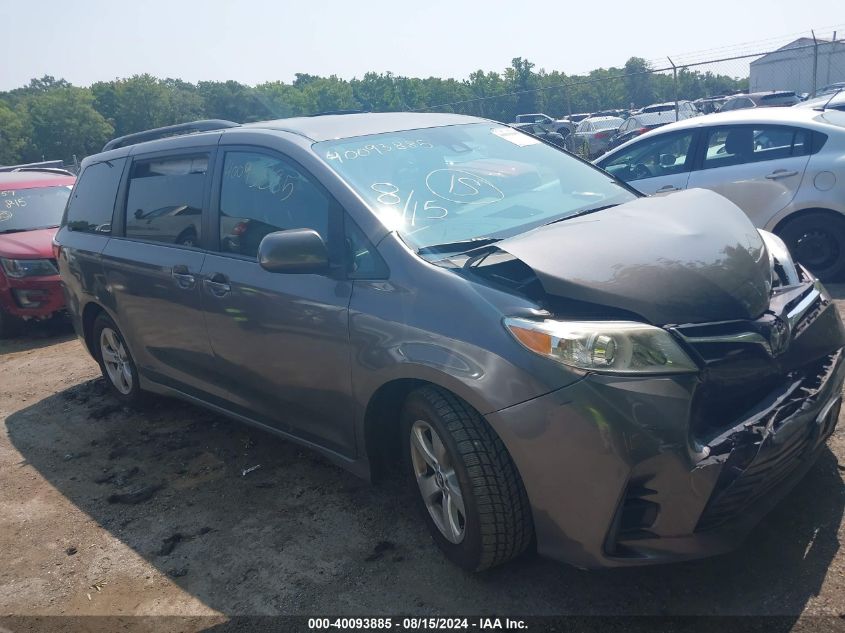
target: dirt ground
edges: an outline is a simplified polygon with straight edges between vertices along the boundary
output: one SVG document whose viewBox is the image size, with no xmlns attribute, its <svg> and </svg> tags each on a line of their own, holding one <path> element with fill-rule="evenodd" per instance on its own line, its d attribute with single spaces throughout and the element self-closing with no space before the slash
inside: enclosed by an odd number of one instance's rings
<svg viewBox="0 0 845 633">
<path fill-rule="evenodd" d="M 371 487 L 306 450 L 193 406 L 160 398 L 144 411 L 123 410 L 108 396 L 97 367 L 68 328 L 30 327 L 24 336 L 0 345 L 0 616 L 39 615 L 157 615 L 226 617 L 245 614 L 366 615 L 382 614 L 779 615 L 789 622 L 801 615 L 845 615 L 845 557 L 840 551 L 845 503 L 845 426 L 841 425 L 815 467 L 736 553 L 703 561 L 660 567 L 585 572 L 533 556 L 482 574 L 470 575 L 452 566 L 438 553 L 405 489 L 395 481 Z M 845 286 L 833 288 L 835 296 L 845 297 Z M 215 620 L 198 619 L 194 631 Z"/>
</svg>

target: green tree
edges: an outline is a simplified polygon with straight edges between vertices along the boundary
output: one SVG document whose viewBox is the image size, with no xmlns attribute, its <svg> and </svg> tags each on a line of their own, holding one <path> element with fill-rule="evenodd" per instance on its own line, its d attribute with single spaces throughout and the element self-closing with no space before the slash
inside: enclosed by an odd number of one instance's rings
<svg viewBox="0 0 845 633">
<path fill-rule="evenodd" d="M 114 129 L 109 123 L 93 106 L 93 97 L 89 90 L 73 87 L 65 87 L 33 95 L 24 103 L 29 122 L 30 138 L 22 157 L 28 161 L 62 159 L 67 162 L 71 161 L 74 155 L 80 158 L 100 150 L 105 142 L 114 135 Z"/>
<path fill-rule="evenodd" d="M 250 87 L 235 81 L 230 80 L 225 82 L 205 81 L 199 82 L 197 88 L 199 94 L 203 100 L 205 115 L 210 118 L 216 118 L 230 120 L 237 122 L 245 122 L 261 120 L 274 115 L 267 110 L 266 106 L 255 98 L 254 90 Z"/>
<path fill-rule="evenodd" d="M 19 113 L 0 102 L 0 165 L 18 164 L 22 159 L 22 152 L 25 147 L 28 134 L 25 122 Z"/>
<path fill-rule="evenodd" d="M 537 90 L 539 83 L 538 77 L 532 70 L 535 65 L 526 59 L 517 57 L 512 60 L 512 65 L 505 72 L 505 76 L 510 85 L 510 91 L 516 93 L 515 97 L 516 101 L 514 114 L 525 113 L 541 112 L 543 108 L 543 93 Z"/>
<path fill-rule="evenodd" d="M 649 65 L 643 58 L 636 57 L 632 57 L 624 64 L 624 72 L 625 76 L 624 83 L 627 93 L 625 97 L 627 102 L 626 107 L 632 104 L 636 107 L 642 107 L 654 102 L 656 96 L 653 84 L 653 74 Z"/>
</svg>

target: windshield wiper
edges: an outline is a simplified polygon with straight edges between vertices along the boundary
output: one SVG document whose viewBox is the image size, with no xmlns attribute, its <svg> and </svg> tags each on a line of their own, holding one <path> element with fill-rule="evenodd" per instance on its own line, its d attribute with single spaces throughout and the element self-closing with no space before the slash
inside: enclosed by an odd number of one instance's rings
<svg viewBox="0 0 845 633">
<path fill-rule="evenodd" d="M 0 230 L 0 234 L 5 234 L 30 231 L 41 230 L 45 229 L 58 228 L 58 225 L 49 225 L 47 226 L 38 227 L 20 228 L 15 228 L 3 230 Z"/>
<path fill-rule="evenodd" d="M 619 206 L 619 203 L 615 203 L 592 208 L 586 209 L 573 214 L 562 217 L 551 221 L 544 225 L 548 225 L 594 213 L 608 209 L 614 207 Z"/>
<path fill-rule="evenodd" d="M 478 237 L 469 239 L 423 247 L 417 250 L 417 254 L 422 255 L 430 254 L 453 253 L 461 253 L 466 252 L 501 241 L 501 238 L 487 237 Z"/>
</svg>

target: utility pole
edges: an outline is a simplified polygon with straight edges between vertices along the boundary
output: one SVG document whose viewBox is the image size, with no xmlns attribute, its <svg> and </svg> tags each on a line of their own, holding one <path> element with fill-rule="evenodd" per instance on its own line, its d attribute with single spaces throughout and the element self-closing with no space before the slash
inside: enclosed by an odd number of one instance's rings
<svg viewBox="0 0 845 633">
<path fill-rule="evenodd" d="M 812 84 L 811 97 L 815 97 L 817 89 L 818 56 L 818 42 L 813 29 L 811 30 L 812 38 L 814 43 L 813 50 L 813 61 Z"/>
<path fill-rule="evenodd" d="M 676 122 L 679 116 L 678 95 L 677 68 L 675 64 L 671 59 L 672 58 L 667 57 L 668 60 L 672 67 L 673 71 L 673 82 L 674 102 L 675 106 Z"/>
</svg>

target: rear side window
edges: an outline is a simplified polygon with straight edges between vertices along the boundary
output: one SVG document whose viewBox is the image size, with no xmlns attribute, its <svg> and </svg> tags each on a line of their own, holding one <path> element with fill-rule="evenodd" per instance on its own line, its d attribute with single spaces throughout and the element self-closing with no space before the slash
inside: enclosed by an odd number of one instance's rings
<svg viewBox="0 0 845 633">
<path fill-rule="evenodd" d="M 65 224 L 69 230 L 89 233 L 110 234 L 113 212 L 119 184 L 127 158 L 120 158 L 88 165 L 83 171 L 73 190 L 68 204 Z"/>
<path fill-rule="evenodd" d="M 811 145 L 809 132 L 802 129 L 778 126 L 730 126 L 713 128 L 707 132 L 706 153 L 704 161 L 704 169 L 787 158 L 793 156 L 802 156 L 810 153 Z"/>
<path fill-rule="evenodd" d="M 195 154 L 138 161 L 133 164 L 129 182 L 126 210 L 126 237 L 191 247 L 200 245 L 203 195 L 208 170 L 209 154 Z"/>
<path fill-rule="evenodd" d="M 315 229 L 328 244 L 329 238 L 330 199 L 292 163 L 280 158 L 260 153 L 232 151 L 226 154 L 224 165 L 220 201 L 220 251 L 255 257 L 261 240 L 266 234 L 287 229 L 306 228 Z"/>
</svg>

